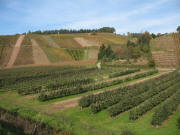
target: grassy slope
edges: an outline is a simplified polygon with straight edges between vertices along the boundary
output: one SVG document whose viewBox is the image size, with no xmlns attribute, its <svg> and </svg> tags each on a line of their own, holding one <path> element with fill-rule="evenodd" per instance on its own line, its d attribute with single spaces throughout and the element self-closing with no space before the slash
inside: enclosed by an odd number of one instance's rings
<svg viewBox="0 0 180 135">
<path fill-rule="evenodd" d="M 74 60 L 73 56 L 72 56 L 65 50 L 68 49 L 83 49 L 84 53 L 82 57 L 77 59 L 82 60 L 92 60 L 97 59 L 97 57 L 98 47 L 96 47 L 82 48 L 80 44 L 73 39 L 76 37 L 82 37 L 91 41 L 96 42 L 100 45 L 104 43 L 105 44 L 112 44 L 112 47 L 115 51 L 121 48 L 121 46 L 125 44 L 127 41 L 126 37 L 118 35 L 107 33 L 97 33 L 96 35 L 92 35 L 87 33 L 79 33 L 75 34 L 61 34 L 57 35 L 57 34 L 48 35 L 54 42 L 55 43 L 60 46 L 60 48 L 56 48 L 52 46 L 42 37 L 44 35 L 39 35 L 33 34 L 35 35 L 29 35 L 30 37 L 35 39 L 46 54 L 47 55 L 49 60 L 53 63 L 65 61 L 70 61 Z M 15 65 L 21 65 L 32 64 L 32 48 L 30 43 L 29 42 L 29 47 L 22 46 L 20 50 L 20 53 L 16 62 L 15 61 Z M 3 63 L 4 65 L 8 62 L 12 49 L 13 48 L 7 48 L 3 53 L 3 59 L 1 59 L 0 63 Z M 14 45 L 16 40 L 17 40 L 17 36 L 8 36 L 6 42 L 12 46 Z M 6 37 L 4 36 L 0 36 L 0 39 Z M 4 54 L 8 54 L 5 57 Z"/>
<path fill-rule="evenodd" d="M 173 38 L 172 34 L 168 34 L 170 35 L 161 36 L 157 38 L 151 40 L 150 44 L 151 46 L 151 50 L 154 51 L 166 51 L 173 50 L 175 46 L 174 43 L 175 43 Z"/>
<path fill-rule="evenodd" d="M 15 36 L 0 36 L 0 66 L 6 66 L 6 65 L 8 62 L 10 58 L 12 51 L 13 47 L 15 44 L 19 36 L 17 35 L 13 35 Z"/>
<path fill-rule="evenodd" d="M 39 45 L 43 50 L 46 54 L 48 58 L 51 62 L 67 61 L 71 61 L 72 60 L 71 56 L 68 55 L 64 49 L 60 48 L 53 48 L 53 47 L 49 45 L 49 43 L 45 40 L 44 39 L 41 35 L 31 35 L 32 37 L 33 38 L 37 41 Z"/>
<path fill-rule="evenodd" d="M 162 127 L 158 128 L 153 128 L 150 123 L 152 118 L 153 113 L 155 109 L 152 110 L 148 112 L 148 113 L 138 120 L 134 122 L 130 121 L 128 115 L 129 115 L 129 111 L 122 114 L 114 118 L 110 118 L 107 111 L 106 110 L 101 112 L 94 115 L 91 113 L 89 108 L 83 109 L 82 111 L 79 107 L 75 107 L 67 110 L 63 112 L 55 113 L 56 114 L 47 115 L 42 112 L 47 111 L 49 105 L 50 107 L 52 102 L 53 103 L 54 103 L 58 101 L 68 99 L 77 96 L 72 96 L 58 99 L 46 102 L 40 102 L 34 97 L 33 99 L 33 95 L 25 96 L 18 95 L 15 91 L 13 92 L 14 91 L 10 92 L 0 92 L 0 106 L 10 109 L 12 109 L 16 106 L 21 108 L 21 107 L 26 108 L 40 112 L 38 115 L 32 116 L 33 118 L 43 120 L 47 122 L 52 125 L 57 125 L 58 123 L 63 127 L 68 130 L 72 131 L 75 134 L 80 135 L 78 134 L 89 135 L 95 135 L 99 134 L 106 135 L 114 134 L 115 135 L 119 135 L 122 129 L 126 128 L 136 132 L 139 135 L 176 135 L 179 131 L 177 128 L 176 123 L 177 117 L 180 117 L 180 109 L 172 116 L 170 118 Z M 21 113 L 25 113 L 22 109 Z"/>
<path fill-rule="evenodd" d="M 50 35 L 50 36 L 59 46 L 63 48 L 74 49 L 81 48 L 81 45 L 73 39 L 75 36 L 74 34 L 62 34 L 56 35 L 58 34 L 52 34 L 54 35 Z"/>
<path fill-rule="evenodd" d="M 25 36 L 20 49 L 19 54 L 18 54 L 16 59 L 14 65 L 23 65 L 32 64 L 34 63 L 33 59 L 32 44 L 29 36 L 27 36 L 29 35 Z"/>
</svg>

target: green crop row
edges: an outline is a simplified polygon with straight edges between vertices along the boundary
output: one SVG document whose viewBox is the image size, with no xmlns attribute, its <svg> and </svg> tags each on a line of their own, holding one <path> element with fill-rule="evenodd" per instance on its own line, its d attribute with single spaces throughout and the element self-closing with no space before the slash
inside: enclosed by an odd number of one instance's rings
<svg viewBox="0 0 180 135">
<path fill-rule="evenodd" d="M 171 80 L 165 83 L 166 84 L 162 83 L 158 85 L 154 85 L 150 88 L 149 89 L 147 92 L 141 93 L 135 95 L 127 94 L 127 96 L 123 97 L 123 99 L 117 104 L 116 104 L 108 109 L 109 112 L 111 117 L 113 117 L 132 108 L 140 104 L 150 98 L 162 92 L 171 86 L 175 84 L 179 81 L 180 81 L 180 78 L 176 78 L 173 80 Z"/>
<path fill-rule="evenodd" d="M 161 125 L 164 120 L 168 119 L 168 115 L 169 116 L 175 111 L 176 111 L 177 108 L 180 103 L 180 89 L 175 93 L 174 94 L 170 99 L 166 101 L 167 102 L 158 108 L 156 110 L 152 118 L 152 120 L 151 124 L 155 126 L 156 125 Z"/>
<path fill-rule="evenodd" d="M 132 110 L 131 109 L 129 117 L 131 120 L 135 120 L 137 119 L 145 113 L 150 110 L 154 107 L 156 106 L 167 99 L 168 98 L 172 96 L 174 92 L 175 93 L 180 87 L 180 84 L 178 80 L 177 83 L 174 85 L 170 87 L 164 91 L 163 91 L 160 93 L 147 100 L 143 103 L 138 106 Z"/>
<path fill-rule="evenodd" d="M 131 77 L 127 77 L 123 79 L 120 79 L 108 81 L 97 83 L 90 84 L 88 85 L 84 85 L 66 89 L 62 89 L 55 91 L 50 92 L 48 93 L 42 92 L 39 97 L 40 102 L 41 101 L 44 101 L 51 100 L 51 99 L 63 97 L 77 94 L 83 93 L 85 92 L 94 90 L 103 88 L 118 84 L 132 80 L 148 76 L 154 74 L 158 72 L 158 70 L 152 70 L 154 71 L 149 71 L 142 73 L 140 73 Z"/>
</svg>

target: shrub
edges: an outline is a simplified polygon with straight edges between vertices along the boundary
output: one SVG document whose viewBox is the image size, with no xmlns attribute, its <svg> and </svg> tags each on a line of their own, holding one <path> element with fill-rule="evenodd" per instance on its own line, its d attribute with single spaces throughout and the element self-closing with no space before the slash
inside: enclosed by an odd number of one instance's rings
<svg viewBox="0 0 180 135">
<path fill-rule="evenodd" d="M 176 111 L 177 108 L 180 103 L 180 89 L 178 92 L 174 93 L 174 95 L 167 100 L 163 105 L 164 106 L 159 106 L 161 107 L 157 108 L 153 116 L 151 124 L 154 125 L 161 125 L 161 124 L 164 120 L 168 119 L 168 115 L 169 116 L 175 111 Z"/>
<path fill-rule="evenodd" d="M 180 130 L 180 118 L 179 116 L 177 123 L 178 121 L 178 127 Z"/>
<path fill-rule="evenodd" d="M 152 59 L 150 59 L 148 63 L 148 66 L 151 67 L 155 67 L 155 61 Z"/>
</svg>

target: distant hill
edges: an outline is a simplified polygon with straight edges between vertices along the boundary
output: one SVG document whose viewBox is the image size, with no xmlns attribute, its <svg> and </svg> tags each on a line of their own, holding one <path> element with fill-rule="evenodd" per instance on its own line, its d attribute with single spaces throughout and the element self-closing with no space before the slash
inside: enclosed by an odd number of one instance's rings
<svg viewBox="0 0 180 135">
<path fill-rule="evenodd" d="M 18 50 L 16 57 L 14 62 L 11 66 L 34 65 L 49 65 L 57 63 L 69 63 L 75 61 L 96 61 L 97 59 L 98 50 L 100 45 L 104 44 L 106 45 L 111 44 L 114 51 L 116 51 L 126 44 L 127 42 L 127 37 L 125 36 L 120 35 L 111 33 L 97 33 L 93 34 L 89 33 L 76 33 L 74 34 L 46 34 L 48 35 L 40 34 L 29 34 L 25 35 L 21 44 L 18 49 L 15 45 L 20 35 L 4 36 L 0 36 L 0 59 L 1 67 L 6 67 L 10 59 L 13 52 L 13 50 Z"/>
</svg>

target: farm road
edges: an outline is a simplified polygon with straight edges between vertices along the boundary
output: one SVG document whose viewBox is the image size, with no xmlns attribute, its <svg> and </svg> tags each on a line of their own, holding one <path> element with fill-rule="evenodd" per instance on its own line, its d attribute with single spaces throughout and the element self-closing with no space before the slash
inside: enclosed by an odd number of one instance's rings
<svg viewBox="0 0 180 135">
<path fill-rule="evenodd" d="M 24 35 L 20 35 L 20 36 L 17 41 L 14 47 L 9 61 L 7 65 L 7 67 L 12 67 L 15 61 L 20 49 L 22 42 L 24 38 Z"/>
</svg>

